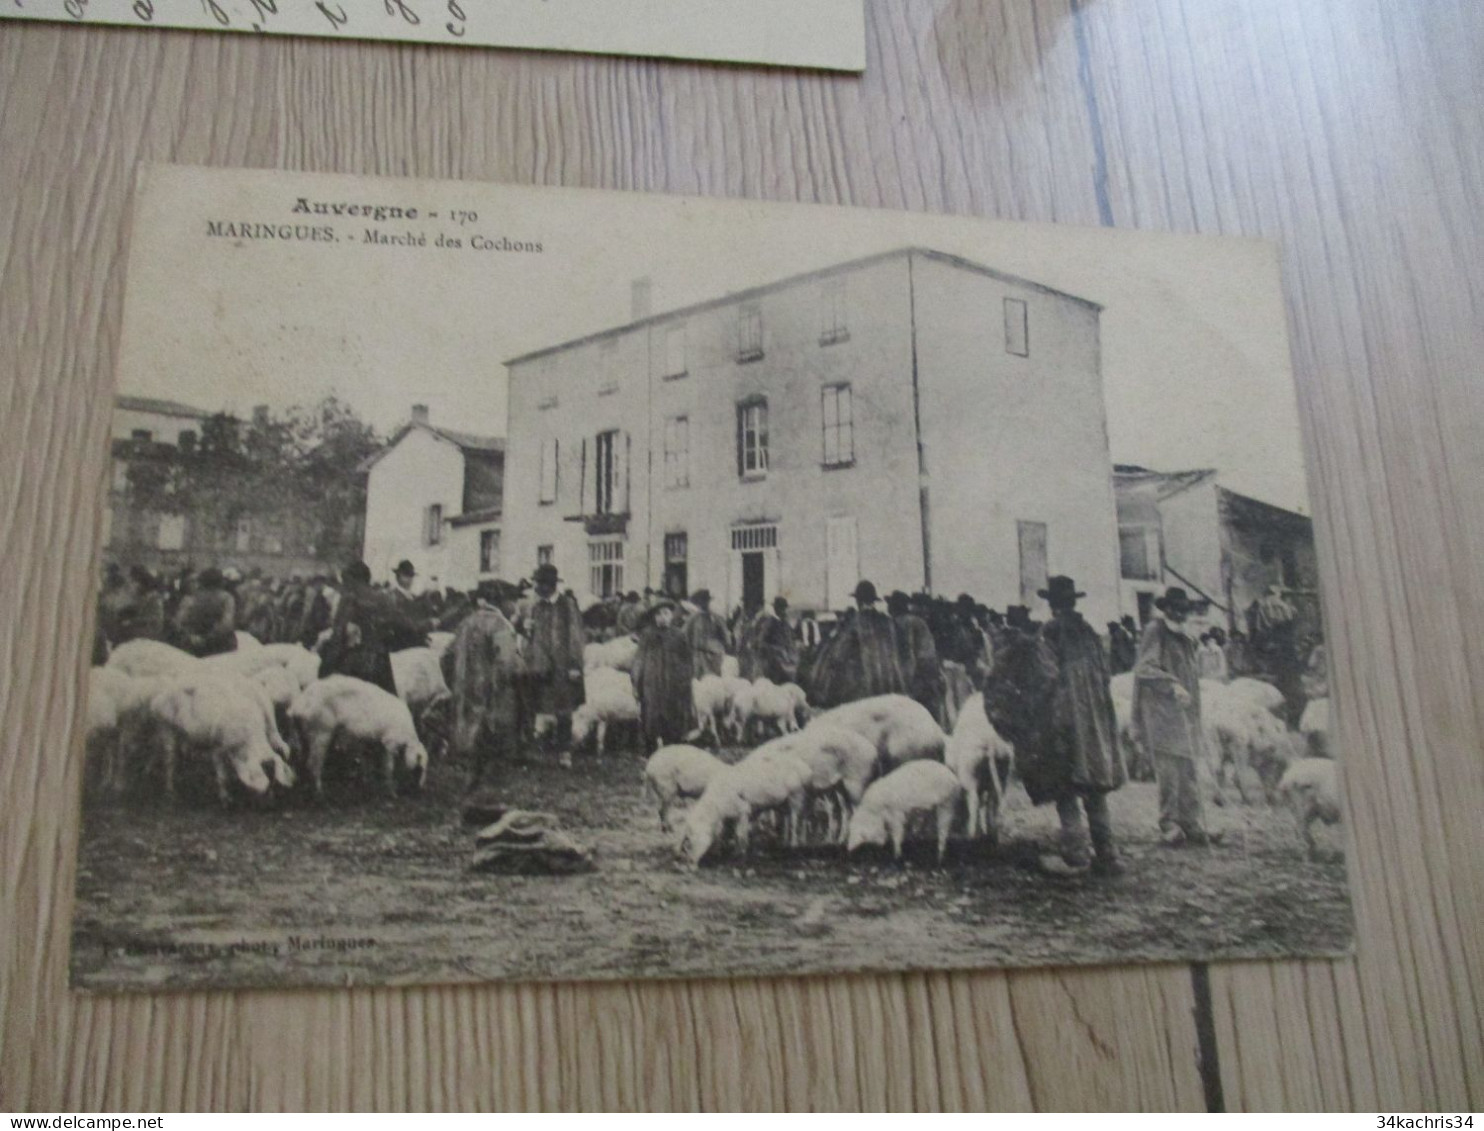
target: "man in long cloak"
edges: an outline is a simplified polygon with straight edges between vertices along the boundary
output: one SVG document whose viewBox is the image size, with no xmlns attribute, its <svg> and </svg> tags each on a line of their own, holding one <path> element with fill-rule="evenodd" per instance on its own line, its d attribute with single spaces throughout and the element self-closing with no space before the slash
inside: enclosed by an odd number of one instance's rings
<svg viewBox="0 0 1484 1131">
<path fill-rule="evenodd" d="M 691 649 L 693 665 L 692 677 L 698 679 L 708 674 L 721 675 L 724 657 L 733 649 L 732 637 L 723 617 L 711 611 L 711 593 L 704 588 L 696 591 L 690 599 L 697 609 L 686 621 L 683 631 Z"/>
<path fill-rule="evenodd" d="M 889 616 L 875 607 L 878 597 L 874 584 L 862 579 L 854 592 L 857 608 L 847 613 L 839 628 L 822 648 L 814 667 L 809 699 L 814 706 L 830 707 L 877 695 L 906 692 L 906 685 L 899 661 L 900 651 L 896 626 Z"/>
<path fill-rule="evenodd" d="M 236 609 L 234 597 L 227 590 L 222 572 L 213 567 L 203 570 L 199 577 L 198 588 L 183 600 L 175 616 L 175 629 L 183 649 L 196 656 L 203 657 L 236 650 Z"/>
<path fill-rule="evenodd" d="M 129 640 L 142 638 L 159 640 L 164 638 L 165 618 L 163 599 L 156 589 L 154 578 L 144 566 L 134 565 L 128 570 L 127 600 L 116 608 L 110 643 L 115 646 Z"/>
<path fill-rule="evenodd" d="M 452 658 L 451 689 L 454 701 L 453 754 L 467 758 L 471 765 L 470 791 L 477 787 L 493 767 L 513 761 L 518 751 L 519 725 L 516 681 L 523 667 L 523 643 L 511 621 L 517 589 L 501 581 L 482 581 L 475 592 L 474 610 L 461 621 L 448 651 Z"/>
<path fill-rule="evenodd" d="M 762 608 L 748 627 L 740 661 L 741 677 L 751 680 L 766 678 L 776 684 L 794 682 L 798 673 L 798 653 L 792 630 L 786 618 L 788 601 L 780 596 L 774 599 L 772 608 Z"/>
<path fill-rule="evenodd" d="M 342 573 L 342 593 L 336 607 L 329 637 L 322 652 L 322 674 L 344 674 L 370 682 L 393 694 L 398 694 L 389 657 L 391 652 L 426 644 L 426 634 L 402 614 L 390 597 L 372 587 L 370 570 L 364 562 L 357 561 L 348 565 Z"/>
<path fill-rule="evenodd" d="M 1159 826 L 1163 842 L 1172 847 L 1209 844 L 1215 839 L 1205 830 L 1196 769 L 1203 750 L 1198 645 L 1187 624 L 1193 605 L 1182 587 L 1170 587 L 1155 603 L 1157 613 L 1144 630 L 1134 671 L 1132 726 L 1134 740 L 1151 756 L 1159 786 Z"/>
<path fill-rule="evenodd" d="M 1061 827 L 1061 857 L 1042 861 L 1049 871 L 1079 870 L 1090 865 L 1099 874 L 1115 874 L 1123 870 L 1116 856 L 1106 794 L 1122 786 L 1127 778 L 1117 742 L 1118 729 L 1110 689 L 1110 674 L 1103 641 L 1074 606 L 1083 595 L 1068 576 L 1054 576 L 1038 595 L 1049 603 L 1053 617 L 1039 632 L 1044 651 L 1054 670 L 1044 744 L 1023 782 L 1033 803 L 1055 802 Z M 1081 809 L 1085 809 L 1092 850 L 1090 862 L 1081 834 Z"/>
<path fill-rule="evenodd" d="M 558 595 L 559 575 L 554 564 L 539 565 L 533 575 L 535 594 L 527 613 L 526 687 L 528 700 L 525 706 L 530 715 L 549 715 L 555 718 L 555 729 L 548 734 L 550 751 L 566 751 L 570 747 L 572 713 L 586 700 L 583 678 L 585 636 L 579 606 L 571 595 Z"/>
<path fill-rule="evenodd" d="M 911 602 L 905 593 L 895 590 L 888 599 L 888 610 L 897 630 L 898 662 L 910 696 L 928 709 L 941 727 L 945 719 L 945 681 L 934 638 L 928 623 L 913 611 Z"/>
</svg>

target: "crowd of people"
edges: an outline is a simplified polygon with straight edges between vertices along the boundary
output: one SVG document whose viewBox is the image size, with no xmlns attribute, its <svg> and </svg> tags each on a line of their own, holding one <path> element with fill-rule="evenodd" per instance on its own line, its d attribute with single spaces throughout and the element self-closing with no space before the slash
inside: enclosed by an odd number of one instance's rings
<svg viewBox="0 0 1484 1131">
<path fill-rule="evenodd" d="M 629 592 L 582 607 L 550 563 L 519 583 L 487 579 L 470 592 L 416 586 L 416 570 L 405 560 L 379 585 L 364 562 L 349 563 L 338 576 L 271 578 L 212 567 L 158 579 L 142 567 L 108 567 L 99 601 L 98 663 L 110 648 L 137 637 L 164 640 L 200 657 L 233 650 L 242 631 L 265 643 L 294 641 L 320 653 L 322 674 L 350 674 L 395 693 L 391 653 L 428 644 L 430 633 L 451 633 L 441 664 L 454 703 L 449 747 L 472 767 L 472 789 L 493 767 L 537 753 L 569 755 L 573 715 L 585 702 L 585 646 L 622 637 L 637 641 L 629 668 L 646 749 L 686 740 L 697 732 L 692 681 L 722 673 L 733 656 L 743 679 L 799 685 L 817 710 L 887 693 L 907 695 L 925 707 L 946 730 L 977 691 L 990 722 L 1015 749 L 1015 768 L 1032 802 L 1055 804 L 1062 830 L 1059 855 L 1045 862 L 1049 870 L 1120 872 L 1106 798 L 1127 780 L 1110 687 L 1114 675 L 1133 672 L 1133 738 L 1152 764 L 1159 789 L 1160 836 L 1169 846 L 1208 845 L 1219 839 L 1206 828 L 1196 776 L 1202 752 L 1201 680 L 1257 673 L 1282 689 L 1293 724 L 1316 686 L 1313 664 L 1303 662 L 1297 614 L 1277 586 L 1247 612 L 1250 634 L 1202 626 L 1202 605 L 1178 586 L 1165 590 L 1142 628 L 1127 616 L 1100 633 L 1076 610 L 1084 595 L 1070 577 L 1053 576 L 1039 593 L 1051 612 L 1042 624 L 1021 604 L 993 611 L 964 593 L 951 601 L 924 593 L 881 595 L 868 579 L 858 583 L 848 611 L 794 616 L 782 595 L 760 609 L 717 612 L 706 588 L 680 600 L 653 590 Z"/>
</svg>

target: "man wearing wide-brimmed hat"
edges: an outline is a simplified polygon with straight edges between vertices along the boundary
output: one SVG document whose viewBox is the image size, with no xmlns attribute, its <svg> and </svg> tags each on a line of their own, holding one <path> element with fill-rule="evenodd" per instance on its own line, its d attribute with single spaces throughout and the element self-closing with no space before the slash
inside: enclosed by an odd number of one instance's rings
<svg viewBox="0 0 1484 1131">
<path fill-rule="evenodd" d="M 1198 644 L 1187 622 L 1194 605 L 1183 587 L 1170 587 L 1154 602 L 1157 614 L 1144 629 L 1134 670 L 1132 725 L 1134 740 L 1151 756 L 1159 785 L 1160 809 L 1159 826 L 1163 842 L 1172 847 L 1209 844 L 1212 839 L 1205 829 L 1197 782 L 1197 768 L 1203 744 L 1199 674 Z"/>
<path fill-rule="evenodd" d="M 529 639 L 526 656 L 526 675 L 530 697 L 528 708 L 532 715 L 553 715 L 557 724 L 550 737 L 552 750 L 565 752 L 570 745 L 572 712 L 585 701 L 583 674 L 583 652 L 585 638 L 580 611 L 574 597 L 558 594 L 560 576 L 555 565 L 543 562 L 532 575 L 536 595 L 528 614 Z"/>
<path fill-rule="evenodd" d="M 1118 729 L 1110 689 L 1110 675 L 1102 639 L 1075 608 L 1084 595 L 1069 576 L 1053 576 L 1038 594 L 1050 606 L 1052 617 L 1040 630 L 1040 639 L 1054 668 L 1044 742 L 1035 759 L 1017 760 L 1023 783 L 1033 803 L 1055 802 L 1061 827 L 1060 856 L 1042 859 L 1047 871 L 1079 870 L 1090 865 L 1095 873 L 1116 874 L 1122 870 L 1114 845 L 1106 794 L 1122 786 L 1127 778 L 1117 742 Z M 1082 840 L 1080 810 L 1085 808 L 1092 849 L 1090 861 Z"/>
<path fill-rule="evenodd" d="M 479 785 L 492 767 L 515 760 L 518 752 L 519 707 L 516 682 L 523 669 L 523 643 L 511 621 L 519 591 L 503 580 L 481 580 L 474 594 L 474 610 L 461 621 L 449 649 L 454 716 L 451 750 L 471 763 L 470 790 Z"/>
<path fill-rule="evenodd" d="M 809 701 L 816 706 L 829 707 L 881 694 L 906 693 L 906 680 L 901 670 L 897 630 L 892 618 L 875 607 L 878 600 L 877 589 L 870 580 L 861 580 L 854 591 L 857 607 L 842 619 L 840 627 L 822 648 L 812 671 Z"/>
<path fill-rule="evenodd" d="M 723 617 L 711 610 L 711 592 L 702 587 L 691 594 L 690 599 L 697 609 L 686 621 L 683 631 L 691 649 L 693 670 L 693 678 L 699 679 L 708 674 L 721 675 L 724 658 L 733 648 L 732 636 Z"/>
</svg>

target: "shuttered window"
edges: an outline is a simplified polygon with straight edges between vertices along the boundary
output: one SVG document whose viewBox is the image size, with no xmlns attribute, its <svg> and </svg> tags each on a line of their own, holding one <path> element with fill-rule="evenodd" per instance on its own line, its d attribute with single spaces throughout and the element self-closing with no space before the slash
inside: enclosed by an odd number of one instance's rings
<svg viewBox="0 0 1484 1131">
<path fill-rule="evenodd" d="M 739 404 L 737 410 L 737 459 L 739 475 L 745 478 L 763 477 L 768 471 L 768 401 L 759 398 Z"/>
<path fill-rule="evenodd" d="M 854 463 L 853 427 L 853 408 L 850 384 L 838 384 L 825 387 L 822 391 L 822 424 L 823 462 L 825 466 L 842 466 Z"/>
</svg>

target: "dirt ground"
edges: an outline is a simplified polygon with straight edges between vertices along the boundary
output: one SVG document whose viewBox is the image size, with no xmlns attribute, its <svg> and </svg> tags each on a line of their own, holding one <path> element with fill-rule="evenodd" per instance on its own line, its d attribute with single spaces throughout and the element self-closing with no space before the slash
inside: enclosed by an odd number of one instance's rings
<svg viewBox="0 0 1484 1131">
<path fill-rule="evenodd" d="M 1055 844 L 1055 810 L 1032 807 L 1016 786 L 1006 799 L 1001 846 L 994 852 L 956 842 L 941 868 L 926 843 L 911 847 L 903 866 L 868 850 L 847 860 L 839 849 L 813 848 L 790 854 L 758 837 L 747 860 L 725 858 L 696 872 L 681 865 L 641 789 L 641 759 L 611 754 L 578 758 L 570 769 L 551 764 L 512 766 L 496 781 L 498 794 L 513 805 L 556 813 L 570 832 L 596 850 L 597 872 L 557 878 L 471 873 L 474 832 L 458 820 L 464 775 L 458 765 L 435 764 L 423 794 L 391 801 L 354 775 L 328 785 L 333 798 L 321 807 L 295 797 L 221 811 L 207 782 L 172 805 L 149 798 L 85 803 L 73 935 L 73 984 L 97 990 L 441 982 L 493 979 L 576 979 L 1035 965 L 1340 953 L 1348 950 L 1352 929 L 1338 829 L 1321 829 L 1324 859 L 1310 862 L 1291 812 L 1236 802 L 1208 810 L 1208 823 L 1226 837 L 1217 848 L 1171 850 L 1156 843 L 1156 787 L 1132 782 L 1109 801 L 1127 871 L 1121 878 L 1051 878 L 1037 871 L 1036 859 Z"/>
</svg>

